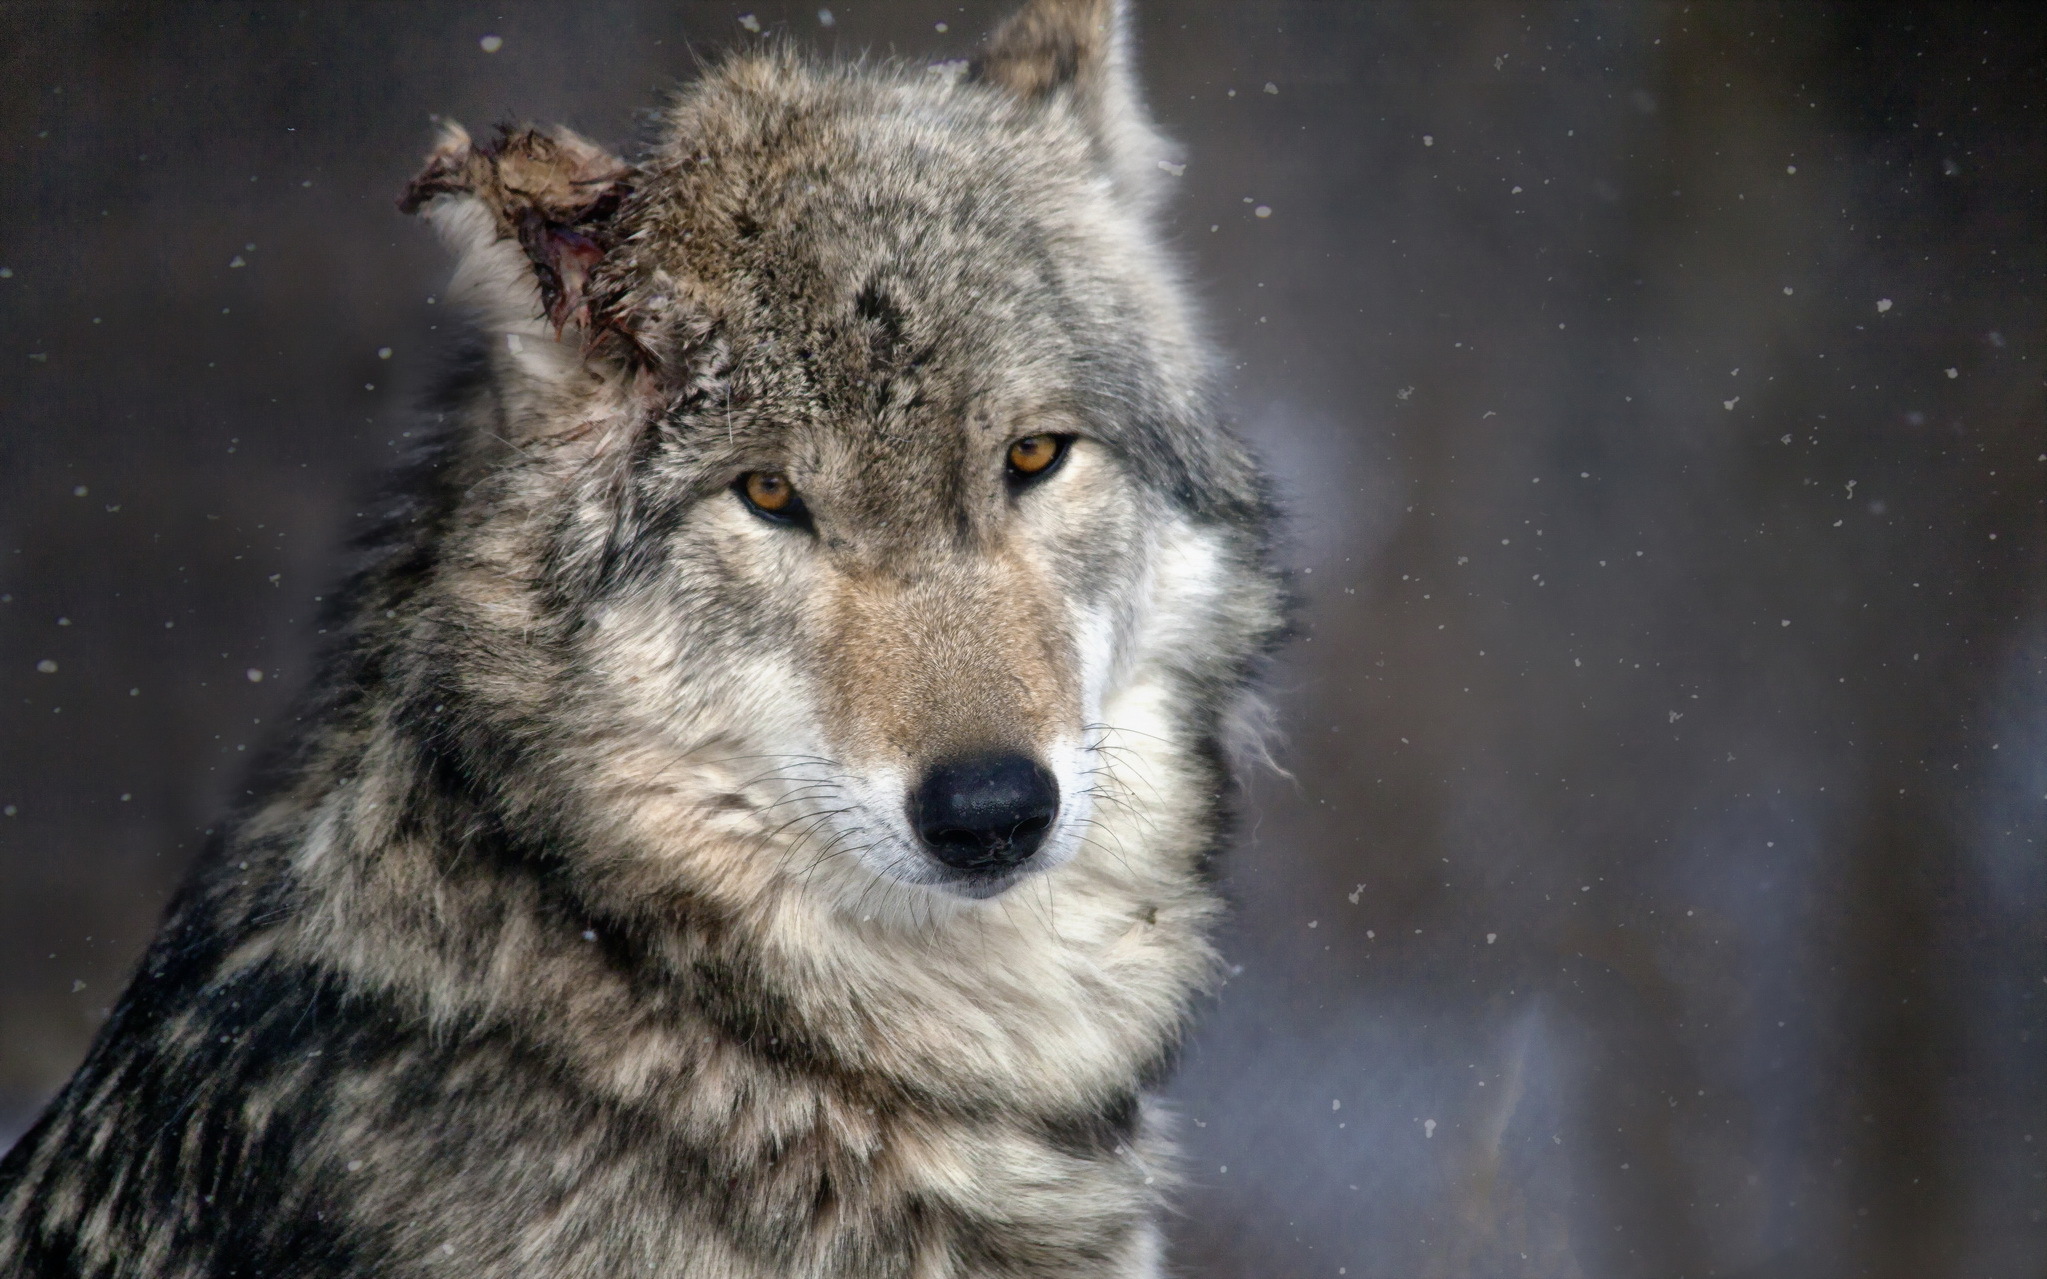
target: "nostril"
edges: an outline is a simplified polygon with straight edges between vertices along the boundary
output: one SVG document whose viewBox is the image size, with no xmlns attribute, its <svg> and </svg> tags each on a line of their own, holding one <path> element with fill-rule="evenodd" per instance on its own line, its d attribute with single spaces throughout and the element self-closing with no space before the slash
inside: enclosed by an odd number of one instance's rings
<svg viewBox="0 0 2047 1279">
<path fill-rule="evenodd" d="M 990 754 L 951 760 L 930 770 L 910 798 L 910 819 L 929 852 L 939 861 L 956 869 L 981 872 L 1007 870 L 1021 864 L 1037 851 L 1057 814 L 1059 797 L 1056 782 L 1043 766 L 1021 754 Z"/>
</svg>

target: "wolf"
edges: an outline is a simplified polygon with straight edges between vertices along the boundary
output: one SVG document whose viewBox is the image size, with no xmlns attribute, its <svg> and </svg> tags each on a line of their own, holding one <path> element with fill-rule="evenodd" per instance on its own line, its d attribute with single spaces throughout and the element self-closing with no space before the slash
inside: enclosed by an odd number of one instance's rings
<svg viewBox="0 0 2047 1279">
<path fill-rule="evenodd" d="M 0 1166 L 0 1273 L 30 1277 L 657 1276 L 692 1279 L 1157 1276 L 1164 1265 L 1157 1219 L 1174 1177 L 1169 1131 L 1151 1096 L 1214 969 L 1215 858 L 1227 830 L 1234 759 L 1256 732 L 1257 672 L 1285 628 L 1268 487 L 1217 409 L 1215 361 L 1157 222 L 1170 153 L 1138 103 L 1124 6 L 1104 0 L 1032 0 L 965 65 L 826 64 L 773 44 L 731 54 L 677 94 L 632 162 L 562 128 L 511 127 L 482 142 L 450 126 L 402 200 L 449 243 L 475 335 L 430 416 L 437 425 L 328 626 L 337 638 L 289 741 L 192 874 L 84 1065 Z"/>
</svg>

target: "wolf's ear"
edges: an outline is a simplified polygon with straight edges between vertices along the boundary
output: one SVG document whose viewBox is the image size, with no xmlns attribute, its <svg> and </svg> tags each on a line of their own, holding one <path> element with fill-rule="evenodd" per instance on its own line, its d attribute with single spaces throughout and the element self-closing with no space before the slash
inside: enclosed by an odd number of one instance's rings
<svg viewBox="0 0 2047 1279">
<path fill-rule="evenodd" d="M 507 333 L 560 338 L 566 328 L 579 328 L 586 348 L 603 336 L 602 316 L 594 320 L 589 280 L 614 242 L 614 217 L 630 189 L 634 171 L 622 160 L 565 128 L 502 128 L 494 142 L 478 145 L 461 126 L 449 123 L 425 165 L 399 200 L 402 212 L 424 212 L 458 258 L 453 295 L 475 309 L 484 326 Z"/>
<path fill-rule="evenodd" d="M 1130 199 L 1148 206 L 1159 192 L 1161 172 L 1171 166 L 1172 148 L 1154 129 L 1142 105 L 1130 63 L 1129 6 L 1125 0 L 1031 0 L 1002 24 L 967 68 L 967 79 L 1000 87 L 1029 102 L 1067 105 L 1088 129 L 1119 189 Z"/>
</svg>

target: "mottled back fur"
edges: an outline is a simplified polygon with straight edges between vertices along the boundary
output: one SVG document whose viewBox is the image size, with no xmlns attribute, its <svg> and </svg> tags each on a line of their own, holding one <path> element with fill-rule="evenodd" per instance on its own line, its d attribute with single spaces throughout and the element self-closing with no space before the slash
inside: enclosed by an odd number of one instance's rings
<svg viewBox="0 0 2047 1279">
<path fill-rule="evenodd" d="M 1168 1149 L 1145 1102 L 1211 969 L 1209 875 L 1249 673 L 1278 628 L 1260 481 L 1210 405 L 1209 360 L 1150 220 L 1164 153 L 1130 89 L 1121 8 L 1104 0 L 1037 0 L 968 67 L 820 66 L 783 49 L 730 57 L 676 99 L 647 154 L 631 164 L 564 130 L 514 129 L 485 144 L 451 128 L 404 199 L 448 240 L 477 343 L 439 406 L 444 429 L 351 590 L 327 671 L 285 763 L 204 858 L 80 1073 L 0 1167 L 0 1271 L 33 1275 L 1057 1276 L 1154 1274 Z M 1051 814 L 998 860 L 952 858 L 919 805 L 944 768 L 990 757 L 1030 762 Z"/>
</svg>

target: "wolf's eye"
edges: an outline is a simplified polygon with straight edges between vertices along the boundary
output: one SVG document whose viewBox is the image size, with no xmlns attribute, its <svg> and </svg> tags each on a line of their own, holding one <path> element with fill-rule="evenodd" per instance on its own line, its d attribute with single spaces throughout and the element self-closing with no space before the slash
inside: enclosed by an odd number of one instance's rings
<svg viewBox="0 0 2047 1279">
<path fill-rule="evenodd" d="M 786 475 L 775 471 L 748 472 L 735 482 L 734 490 L 752 512 L 772 522 L 793 525 L 808 526 L 810 519 L 807 509 Z"/>
<path fill-rule="evenodd" d="M 1013 442 L 1007 451 L 1007 472 L 1013 484 L 1034 481 L 1047 475 L 1062 461 L 1068 450 L 1072 437 L 1064 435 L 1041 434 L 1023 437 Z"/>
</svg>

